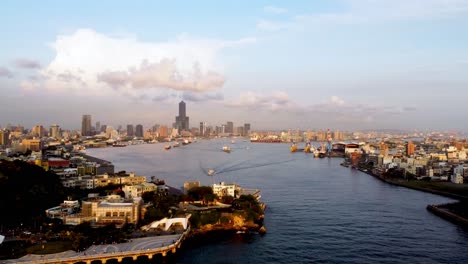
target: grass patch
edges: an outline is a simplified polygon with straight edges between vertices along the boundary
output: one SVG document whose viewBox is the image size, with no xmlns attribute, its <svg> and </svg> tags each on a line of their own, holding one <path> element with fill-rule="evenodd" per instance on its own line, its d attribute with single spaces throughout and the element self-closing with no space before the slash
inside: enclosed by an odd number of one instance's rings
<svg viewBox="0 0 468 264">
<path fill-rule="evenodd" d="M 70 241 L 49 241 L 51 242 L 43 243 L 39 243 L 26 248 L 26 252 L 30 254 L 50 254 L 63 252 L 68 250 L 72 250 L 72 242 Z"/>
</svg>

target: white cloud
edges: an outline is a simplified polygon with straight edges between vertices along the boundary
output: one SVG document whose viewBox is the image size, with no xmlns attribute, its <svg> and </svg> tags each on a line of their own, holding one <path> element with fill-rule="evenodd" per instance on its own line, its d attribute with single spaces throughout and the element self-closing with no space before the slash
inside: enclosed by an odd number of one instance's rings
<svg viewBox="0 0 468 264">
<path fill-rule="evenodd" d="M 293 16 L 287 21 L 260 20 L 257 24 L 257 30 L 274 31 L 282 29 L 301 29 L 310 26 L 314 26 L 350 24 L 385 22 L 413 20 L 425 20 L 449 18 L 468 14 L 468 0 L 342 0 L 342 1 L 344 12 L 326 13 L 312 13 Z"/>
<path fill-rule="evenodd" d="M 271 6 L 266 6 L 263 8 L 264 12 L 274 14 L 280 14 L 287 13 L 288 11 L 287 9 L 279 7 Z"/>
<path fill-rule="evenodd" d="M 282 91 L 278 91 L 268 95 L 261 94 L 250 91 L 241 93 L 238 99 L 226 102 L 226 106 L 259 110 L 275 111 L 280 110 L 287 110 L 294 111 L 299 109 L 296 104 L 292 102 L 287 93 Z"/>
<path fill-rule="evenodd" d="M 163 42 L 145 42 L 132 37 L 121 37 L 109 36 L 90 29 L 80 29 L 71 34 L 59 35 L 54 42 L 50 45 L 56 52 L 55 58 L 44 68 L 40 70 L 41 82 L 39 86 L 51 91 L 67 93 L 71 92 L 94 95 L 107 95 L 111 92 L 137 97 L 147 93 L 149 97 L 160 96 L 170 90 L 203 92 L 215 90 L 221 88 L 225 81 L 222 64 L 219 60 L 219 54 L 223 49 L 236 47 L 256 42 L 256 38 L 248 38 L 231 41 L 194 38 L 182 34 L 176 40 Z"/>
</svg>

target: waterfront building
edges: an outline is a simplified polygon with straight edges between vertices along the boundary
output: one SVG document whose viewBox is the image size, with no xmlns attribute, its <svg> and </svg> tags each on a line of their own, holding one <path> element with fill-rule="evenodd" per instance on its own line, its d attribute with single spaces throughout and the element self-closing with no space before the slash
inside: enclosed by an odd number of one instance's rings
<svg viewBox="0 0 468 264">
<path fill-rule="evenodd" d="M 386 143 L 382 142 L 381 142 L 379 146 L 380 146 L 380 155 L 387 156 L 389 152 L 388 145 Z"/>
<path fill-rule="evenodd" d="M 168 137 L 169 134 L 168 127 L 163 125 L 159 127 L 158 130 L 159 137 L 165 138 Z"/>
<path fill-rule="evenodd" d="M 231 196 L 235 198 L 236 198 L 240 190 L 240 188 L 238 185 L 231 183 L 233 184 L 227 184 L 223 182 L 218 183 L 220 184 L 214 184 L 212 185 L 213 193 L 219 197 L 227 196 Z"/>
<path fill-rule="evenodd" d="M 249 136 L 250 134 L 251 127 L 250 123 L 245 123 L 244 126 L 244 136 Z"/>
<path fill-rule="evenodd" d="M 134 129 L 132 124 L 128 124 L 127 127 L 127 136 L 129 137 L 133 137 L 134 135 Z"/>
<path fill-rule="evenodd" d="M 180 115 L 176 116 L 176 122 L 175 122 L 173 127 L 177 129 L 179 132 L 184 131 L 188 131 L 189 129 L 189 118 L 186 114 L 186 105 L 184 101 L 181 101 L 179 104 L 179 114 Z"/>
<path fill-rule="evenodd" d="M 231 134 L 235 133 L 234 132 L 234 126 L 233 122 L 229 121 L 227 121 L 225 128 L 225 129 L 224 133 Z"/>
<path fill-rule="evenodd" d="M 108 224 L 113 223 L 118 225 L 122 225 L 126 223 L 133 224 L 137 224 L 141 216 L 142 199 L 138 197 L 131 199 L 127 199 L 123 198 L 118 195 L 109 195 L 105 197 L 90 197 L 86 200 L 82 201 L 82 209 L 80 214 L 76 216 L 64 218 L 64 223 L 68 225 L 77 225 L 84 222 L 92 222 L 92 224 L 97 225 Z"/>
<path fill-rule="evenodd" d="M 141 124 L 137 124 L 136 127 L 135 132 L 135 136 L 137 137 L 141 137 L 139 138 L 143 137 L 143 126 Z"/>
<path fill-rule="evenodd" d="M 203 136 L 207 136 L 206 129 L 207 129 L 206 125 L 208 125 L 204 122 L 200 122 L 199 135 L 203 137 Z"/>
<path fill-rule="evenodd" d="M 81 132 L 82 136 L 91 136 L 92 134 L 91 117 L 91 115 L 87 114 L 82 116 L 82 127 Z"/>
</svg>

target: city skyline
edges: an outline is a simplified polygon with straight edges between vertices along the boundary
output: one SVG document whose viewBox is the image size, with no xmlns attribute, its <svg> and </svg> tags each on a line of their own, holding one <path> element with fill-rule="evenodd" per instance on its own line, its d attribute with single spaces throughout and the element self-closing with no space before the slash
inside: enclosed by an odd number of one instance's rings
<svg viewBox="0 0 468 264">
<path fill-rule="evenodd" d="M 391 1 L 345 0 L 284 2 L 269 1 L 218 3 L 203 1 L 181 4 L 164 2 L 128 2 L 98 3 L 91 1 L 76 3 L 15 1 L 4 3 L 5 15 L 0 18 L 5 40 L 0 46 L 3 51 L 0 55 L 0 87 L 3 93 L 0 99 L 0 126 L 20 124 L 30 128 L 38 124 L 48 127 L 54 123 L 65 129 L 80 129 L 80 120 L 84 114 L 90 114 L 94 120 L 109 125 L 141 124 L 146 128 L 156 123 L 171 126 L 177 113 L 176 103 L 183 100 L 189 105 L 192 128 L 200 123 L 223 124 L 228 120 L 236 124 L 251 123 L 255 129 L 306 129 L 327 128 L 343 130 L 376 129 L 429 130 L 451 130 L 468 131 L 468 125 L 463 121 L 468 108 L 464 101 L 468 94 L 468 0 L 447 1 L 441 0 L 395 0 Z"/>
</svg>

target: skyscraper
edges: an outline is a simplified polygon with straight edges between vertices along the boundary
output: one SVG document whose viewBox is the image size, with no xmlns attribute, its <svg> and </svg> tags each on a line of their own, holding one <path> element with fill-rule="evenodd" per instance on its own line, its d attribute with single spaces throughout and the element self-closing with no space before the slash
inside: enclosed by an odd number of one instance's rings
<svg viewBox="0 0 468 264">
<path fill-rule="evenodd" d="M 43 126 L 41 125 L 37 125 L 32 128 L 32 135 L 35 137 L 43 137 L 45 134 L 45 130 Z"/>
<path fill-rule="evenodd" d="M 250 132 L 250 123 L 245 123 L 244 126 L 244 136 L 249 136 Z"/>
<path fill-rule="evenodd" d="M 407 141 L 406 152 L 406 153 L 408 157 L 414 155 L 415 151 L 415 144 L 413 142 L 409 141 L 408 143 Z"/>
<path fill-rule="evenodd" d="M 91 115 L 83 115 L 82 120 L 82 136 L 91 136 L 92 134 L 91 117 Z"/>
<path fill-rule="evenodd" d="M 99 133 L 101 130 L 101 126 L 99 121 L 97 121 L 96 124 L 95 129 L 96 133 Z"/>
<path fill-rule="evenodd" d="M 127 127 L 127 136 L 132 137 L 134 136 L 134 128 L 132 124 L 128 124 Z"/>
<path fill-rule="evenodd" d="M 189 118 L 190 117 L 186 116 L 186 105 L 184 101 L 181 101 L 179 104 L 179 114 L 180 115 L 176 116 L 176 121 L 174 125 L 174 128 L 178 129 L 179 133 L 182 131 L 188 131 L 189 129 Z"/>
<path fill-rule="evenodd" d="M 59 127 L 57 124 L 54 124 L 50 126 L 50 132 L 49 130 L 50 137 L 57 139 L 60 139 L 61 137 L 60 125 Z"/>
<path fill-rule="evenodd" d="M 225 130 L 224 132 L 227 133 L 232 134 L 234 131 L 234 127 L 233 122 L 229 121 L 228 121 L 226 125 Z"/>
<path fill-rule="evenodd" d="M 206 123 L 204 122 L 200 122 L 200 128 L 199 132 L 200 136 L 206 136 Z"/>
<path fill-rule="evenodd" d="M 9 135 L 10 137 L 10 131 L 6 129 L 2 130 L 0 130 L 0 146 L 1 146 L 5 147 L 10 145 L 10 140 Z"/>
<path fill-rule="evenodd" d="M 135 136 L 138 137 L 143 137 L 143 126 L 141 124 L 137 124 L 136 127 L 135 132 Z"/>
</svg>

